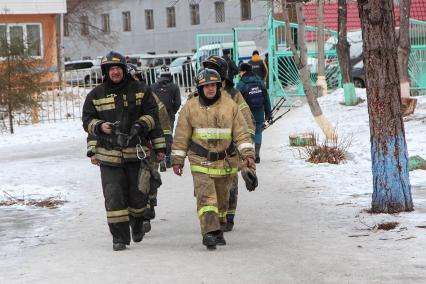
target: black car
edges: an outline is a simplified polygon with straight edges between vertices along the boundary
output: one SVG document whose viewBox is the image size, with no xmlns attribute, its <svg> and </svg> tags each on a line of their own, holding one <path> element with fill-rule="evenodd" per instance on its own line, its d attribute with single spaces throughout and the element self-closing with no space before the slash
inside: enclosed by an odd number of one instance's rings
<svg viewBox="0 0 426 284">
<path fill-rule="evenodd" d="M 362 59 L 361 61 L 354 65 L 353 64 L 352 70 L 352 74 L 353 82 L 356 88 L 365 88 L 366 84 L 365 83 L 365 72 L 363 64 L 363 63 Z"/>
</svg>

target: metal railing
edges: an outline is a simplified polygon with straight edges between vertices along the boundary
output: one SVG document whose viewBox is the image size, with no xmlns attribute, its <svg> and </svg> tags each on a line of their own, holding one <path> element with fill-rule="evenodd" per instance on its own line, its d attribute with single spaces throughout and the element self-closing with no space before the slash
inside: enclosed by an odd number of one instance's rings
<svg viewBox="0 0 426 284">
<path fill-rule="evenodd" d="M 65 71 L 64 78 L 64 84 L 60 85 L 53 83 L 42 88 L 39 93 L 33 96 L 33 106 L 24 107 L 13 111 L 13 125 L 18 126 L 31 124 L 40 122 L 45 123 L 55 122 L 59 121 L 81 119 L 82 111 L 82 107 L 87 94 L 94 88 L 103 82 L 100 73 L 86 70 Z M 192 91 L 194 87 L 195 68 L 192 64 L 188 63 L 172 71 L 173 82 L 186 91 Z M 148 85 L 155 83 L 158 79 L 160 75 L 160 67 L 153 67 L 151 68 L 146 68 L 141 71 L 143 77 Z M 9 119 L 7 110 L 7 106 L 0 104 L 0 133 L 9 132 Z"/>
</svg>

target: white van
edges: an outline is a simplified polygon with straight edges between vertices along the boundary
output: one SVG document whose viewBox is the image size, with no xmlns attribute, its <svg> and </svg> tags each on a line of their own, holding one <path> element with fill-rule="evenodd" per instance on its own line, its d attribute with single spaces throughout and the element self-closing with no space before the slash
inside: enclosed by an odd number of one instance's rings
<svg viewBox="0 0 426 284">
<path fill-rule="evenodd" d="M 160 67 L 164 65 L 165 65 L 169 66 L 173 60 L 174 60 L 180 57 L 191 57 L 194 55 L 191 53 L 169 53 L 165 54 L 138 54 L 128 55 L 125 57 L 131 59 L 130 62 L 137 65 L 137 66 L 143 70 L 145 69 L 152 68 Z M 133 61 L 137 61 L 136 63 Z"/>
<path fill-rule="evenodd" d="M 65 62 L 65 81 L 70 84 L 89 84 L 90 82 L 91 70 L 92 68 L 95 64 L 94 60 L 77 60 L 75 61 L 71 61 Z"/>
<path fill-rule="evenodd" d="M 234 44 L 231 42 L 224 43 L 218 43 L 206 45 L 200 47 L 195 55 L 196 59 L 197 59 L 197 63 L 200 63 L 206 59 L 207 57 L 212 55 L 221 56 L 223 55 L 223 50 L 229 50 L 232 58 L 234 59 L 234 47 L 233 49 Z M 257 49 L 256 45 L 254 41 L 242 41 L 238 43 L 238 60 L 237 65 L 241 61 L 246 62 L 251 59 L 252 52 Z"/>
</svg>

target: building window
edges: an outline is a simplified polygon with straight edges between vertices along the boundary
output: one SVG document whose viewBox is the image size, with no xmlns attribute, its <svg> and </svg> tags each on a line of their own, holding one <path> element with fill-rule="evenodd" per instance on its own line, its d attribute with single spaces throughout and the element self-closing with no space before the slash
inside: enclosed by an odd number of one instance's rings
<svg viewBox="0 0 426 284">
<path fill-rule="evenodd" d="M 123 31 L 128 32 L 126 31 L 131 31 L 131 16 L 129 11 L 125 11 L 127 12 L 122 12 L 123 26 Z"/>
<path fill-rule="evenodd" d="M 215 2 L 215 7 L 216 23 L 220 23 L 225 22 L 225 13 L 224 2 L 220 1 L 221 2 Z"/>
<path fill-rule="evenodd" d="M 190 4 L 190 9 L 191 25 L 199 25 L 200 23 L 199 5 L 200 4 Z"/>
<path fill-rule="evenodd" d="M 69 28 L 69 22 L 67 17 L 64 17 L 63 24 L 64 32 L 64 36 L 68 37 L 70 35 Z"/>
<path fill-rule="evenodd" d="M 10 34 L 10 44 L 12 49 L 16 48 L 20 50 L 23 50 L 24 46 L 24 27 L 22 26 L 10 26 L 9 30 Z"/>
<path fill-rule="evenodd" d="M 3 57 L 3 55 L 7 49 L 7 27 L 4 25 L 0 25 L 0 57 Z"/>
<path fill-rule="evenodd" d="M 175 7 L 168 7 L 166 8 L 167 20 L 167 28 L 176 27 L 176 20 Z"/>
<path fill-rule="evenodd" d="M 154 29 L 154 17 L 153 10 L 151 9 L 147 10 L 145 10 L 145 20 L 146 30 L 150 30 Z"/>
<path fill-rule="evenodd" d="M 42 57 L 42 35 L 41 24 L 14 24 L 12 25 L 0 25 L 0 46 L 2 49 L 2 53 L 7 50 L 3 49 L 9 43 L 12 49 L 18 48 L 23 50 L 25 49 L 29 56 L 38 57 Z"/>
<path fill-rule="evenodd" d="M 110 33 L 110 19 L 109 14 L 103 14 L 101 15 L 102 19 L 102 31 L 105 33 Z"/>
<path fill-rule="evenodd" d="M 40 25 L 27 25 L 26 28 L 27 28 L 26 35 L 28 52 L 29 56 L 40 56 L 41 54 L 41 41 L 40 36 L 41 32 L 40 29 Z"/>
<path fill-rule="evenodd" d="M 81 31 L 81 35 L 86 36 L 89 34 L 89 21 L 88 16 L 84 15 L 86 16 L 81 16 L 80 19 Z"/>
<path fill-rule="evenodd" d="M 249 0 L 240 0 L 241 12 L 241 19 L 242 21 L 246 20 L 250 20 L 251 18 L 251 1 Z"/>
</svg>

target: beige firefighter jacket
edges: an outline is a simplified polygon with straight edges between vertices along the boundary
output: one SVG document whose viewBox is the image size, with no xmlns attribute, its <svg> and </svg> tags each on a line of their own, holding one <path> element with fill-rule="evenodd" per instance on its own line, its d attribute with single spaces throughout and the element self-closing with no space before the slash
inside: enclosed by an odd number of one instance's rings
<svg viewBox="0 0 426 284">
<path fill-rule="evenodd" d="M 170 121 L 169 116 L 167 112 L 167 110 L 165 106 L 158 97 L 157 95 L 153 94 L 154 97 L 158 106 L 158 111 L 160 126 L 163 131 L 163 134 L 166 135 L 172 135 Z"/>
<path fill-rule="evenodd" d="M 255 132 L 255 127 L 254 118 L 252 113 L 248 105 L 242 95 L 237 89 L 233 88 L 235 92 L 232 96 L 228 90 L 222 89 L 221 91 L 221 95 L 232 99 L 239 107 L 242 113 L 248 127 L 248 131 L 254 138 Z M 190 99 L 198 96 L 197 92 L 189 94 L 187 100 L 191 100 Z"/>
<path fill-rule="evenodd" d="M 190 163 L 192 172 L 198 172 L 207 174 L 211 176 L 221 176 L 231 174 L 236 174 L 240 165 L 239 155 L 212 162 L 205 157 L 200 156 L 188 149 L 191 141 L 195 142 L 211 152 L 224 152 L 234 142 L 242 158 L 251 157 L 255 156 L 252 141 L 250 135 L 247 130 L 247 125 L 243 116 L 237 104 L 227 96 L 221 96 L 221 98 L 211 106 L 206 107 L 201 104 L 198 96 L 190 100 L 186 103 L 180 112 L 172 147 L 172 164 L 184 165 L 185 156 L 188 156 Z"/>
<path fill-rule="evenodd" d="M 222 95 L 222 96 L 226 94 L 228 96 L 233 99 L 233 100 L 239 107 L 243 115 L 247 125 L 249 133 L 254 136 L 255 134 L 255 125 L 253 115 L 248 105 L 240 92 L 236 89 L 235 88 L 236 93 L 232 96 L 231 95 L 228 91 L 224 90 L 221 91 Z"/>
</svg>

